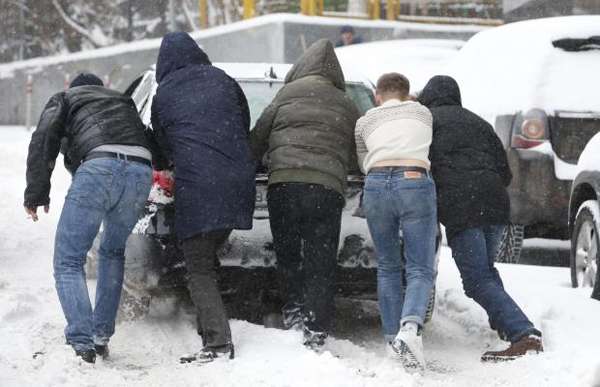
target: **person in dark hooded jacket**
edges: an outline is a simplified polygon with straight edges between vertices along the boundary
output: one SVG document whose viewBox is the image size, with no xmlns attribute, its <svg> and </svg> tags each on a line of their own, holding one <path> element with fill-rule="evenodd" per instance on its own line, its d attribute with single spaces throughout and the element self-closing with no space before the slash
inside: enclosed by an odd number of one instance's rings
<svg viewBox="0 0 600 387">
<path fill-rule="evenodd" d="M 233 348 L 229 324 L 216 282 L 215 260 L 218 247 L 226 240 L 232 229 L 251 229 L 255 198 L 255 166 L 248 140 L 250 118 L 247 101 L 238 83 L 223 71 L 211 65 L 209 58 L 187 33 L 178 32 L 165 35 L 160 46 L 156 70 L 158 88 L 152 104 L 152 124 L 160 146 L 174 166 L 175 178 L 175 232 L 182 245 L 189 277 L 188 287 L 198 315 L 198 332 L 202 336 L 203 348 L 197 356 L 205 360 L 226 355 L 233 359 Z"/>
<path fill-rule="evenodd" d="M 447 239 L 461 275 L 466 296 L 472 298 L 486 310 L 492 329 L 496 330 L 502 338 L 512 343 L 507 350 L 486 352 L 482 357 L 483 361 L 509 360 L 524 355 L 528 352 L 542 352 L 541 332 L 537 330 L 510 296 L 506 292 L 494 263 L 504 231 L 510 220 L 510 203 L 506 188 L 510 183 L 512 176 L 502 144 L 490 124 L 477 115 L 462 107 L 460 91 L 457 82 L 449 76 L 435 76 L 427 83 L 418 100 L 430 109 L 433 116 L 433 139 L 430 151 L 431 170 L 436 184 L 437 191 L 439 220 L 446 228 Z"/>
<path fill-rule="evenodd" d="M 144 208 L 152 183 L 151 154 L 143 125 L 132 99 L 118 91 L 107 89 L 98 77 L 84 72 L 73 79 L 68 90 L 58 93 L 51 97 L 43 111 L 30 143 L 27 161 L 27 186 L 24 196 L 24 208 L 34 221 L 38 221 L 37 208 L 42 205 L 47 213 L 50 202 L 50 180 L 59 151 L 63 151 L 65 165 L 74 177 L 65 200 L 56 232 L 54 251 L 54 274 L 58 296 L 67 322 L 65 333 L 67 342 L 84 361 L 94 363 L 97 356 L 108 357 L 108 343 L 115 330 L 115 321 L 122 289 L 125 243 Z M 84 266 L 89 251 L 102 223 L 103 227 L 98 252 L 98 276 L 95 305 L 92 309 L 86 284 Z"/>
<path fill-rule="evenodd" d="M 355 147 L 353 129 L 360 114 L 352 100 L 346 95 L 344 77 L 331 42 L 324 39 L 316 42 L 306 51 L 288 73 L 283 87 L 262 114 L 251 133 L 251 145 L 257 160 L 265 159 L 270 174 L 267 200 L 282 292 L 285 304 L 282 311 L 286 328 L 304 328 L 306 346 L 322 345 L 332 324 L 336 260 L 348 169 L 356 169 Z"/>
</svg>

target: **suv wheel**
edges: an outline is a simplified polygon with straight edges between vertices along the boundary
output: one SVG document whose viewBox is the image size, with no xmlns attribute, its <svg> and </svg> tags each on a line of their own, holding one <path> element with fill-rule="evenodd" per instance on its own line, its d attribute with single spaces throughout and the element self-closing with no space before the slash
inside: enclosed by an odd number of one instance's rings
<svg viewBox="0 0 600 387">
<path fill-rule="evenodd" d="M 524 234 L 524 226 L 519 224 L 509 224 L 509 226 L 505 229 L 498 253 L 496 258 L 496 262 L 503 263 L 519 263 L 523 246 Z"/>
<path fill-rule="evenodd" d="M 600 265 L 600 253 L 598 248 L 600 244 L 598 232 L 598 224 L 600 213 L 598 202 L 594 200 L 590 200 L 585 202 L 579 207 L 575 221 L 573 233 L 571 240 L 571 256 L 570 260 L 571 274 L 571 282 L 573 287 L 590 287 L 594 288 L 592 296 L 600 300 L 600 288 L 599 279 L 600 275 L 598 268 Z"/>
</svg>

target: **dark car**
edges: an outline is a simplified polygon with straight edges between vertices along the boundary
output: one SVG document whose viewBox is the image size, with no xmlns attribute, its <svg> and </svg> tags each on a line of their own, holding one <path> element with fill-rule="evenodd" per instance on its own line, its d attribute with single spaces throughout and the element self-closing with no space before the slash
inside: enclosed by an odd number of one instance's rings
<svg viewBox="0 0 600 387">
<path fill-rule="evenodd" d="M 585 145 L 600 129 L 600 101 L 597 96 L 600 85 L 597 69 L 600 64 L 600 15 L 541 19 L 509 24 L 481 32 L 471 38 L 458 54 L 454 69 L 456 77 L 460 84 L 465 105 L 491 122 L 505 147 L 513 178 L 508 190 L 511 201 L 511 228 L 508 242 L 513 249 L 513 255 L 507 258 L 511 261 L 518 261 L 523 236 L 559 239 L 569 239 L 569 230 L 566 226 L 569 207 L 569 197 L 578 159 Z"/>
<path fill-rule="evenodd" d="M 573 287 L 586 287 L 592 289 L 592 297 L 600 301 L 600 237 L 598 233 L 600 229 L 600 134 L 596 134 L 589 142 L 580 157 L 578 165 L 578 173 L 573 183 L 569 208 L 569 223 L 571 234 L 571 253 L 570 257 L 571 281 Z"/>
<path fill-rule="evenodd" d="M 173 232 L 174 205 L 171 193 L 172 177 L 169 172 L 154 171 L 154 182 L 145 211 L 127 242 L 125 275 L 122 311 L 131 316 L 142 315 L 148 312 L 153 300 L 169 298 L 180 299 L 187 296 L 186 283 L 186 273 L 182 252 Z M 275 273 L 276 258 L 273 249 L 266 202 L 267 174 L 263 169 L 256 176 L 256 201 L 253 230 L 234 230 L 219 253 L 219 266 L 220 285 L 230 316 L 258 322 L 272 310 L 277 310 L 279 302 Z M 348 175 L 348 187 L 346 193 L 346 206 L 343 211 L 336 283 L 337 294 L 345 297 L 376 300 L 376 265 L 373 246 L 365 219 L 353 215 L 359 206 L 359 199 L 363 184 L 363 177 L 358 170 Z M 251 127 L 282 86 L 284 78 L 291 65 L 228 63 L 215 64 L 237 80 L 247 97 L 251 115 Z M 125 92 L 132 97 L 145 124 L 150 125 L 150 106 L 157 86 L 153 69 L 149 69 L 135 80 Z M 375 104 L 371 84 L 346 73 L 346 91 L 355 103 L 362 115 Z M 95 272 L 96 249 L 92 249 L 88 259 L 88 272 Z M 430 315 L 433 309 L 434 299 L 432 295 Z"/>
</svg>

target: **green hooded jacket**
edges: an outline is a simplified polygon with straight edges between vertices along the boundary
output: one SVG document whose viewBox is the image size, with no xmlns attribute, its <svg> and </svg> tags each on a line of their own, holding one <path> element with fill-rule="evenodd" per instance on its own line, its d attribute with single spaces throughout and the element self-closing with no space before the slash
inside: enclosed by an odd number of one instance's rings
<svg viewBox="0 0 600 387">
<path fill-rule="evenodd" d="M 287 74 L 284 87 L 280 90 L 272 102 L 262 113 L 250 135 L 251 148 L 257 160 L 262 160 L 266 153 L 265 161 L 270 174 L 269 184 L 296 182 L 319 184 L 329 187 L 344 195 L 348 171 L 357 169 L 356 164 L 354 133 L 355 124 L 360 114 L 355 104 L 345 92 L 345 83 L 343 74 L 332 44 L 325 38 L 311 45 Z"/>
</svg>

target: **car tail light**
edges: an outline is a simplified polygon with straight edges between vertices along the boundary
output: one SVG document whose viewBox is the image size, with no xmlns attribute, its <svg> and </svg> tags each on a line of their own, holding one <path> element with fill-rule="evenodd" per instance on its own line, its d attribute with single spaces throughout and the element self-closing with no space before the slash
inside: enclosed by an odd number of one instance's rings
<svg viewBox="0 0 600 387">
<path fill-rule="evenodd" d="M 512 137 L 511 145 L 513 148 L 526 149 L 534 147 L 543 144 L 548 139 L 547 126 L 547 119 L 545 113 L 538 108 L 527 113 L 524 118 L 520 127 L 515 128 Z"/>
<path fill-rule="evenodd" d="M 173 177 L 172 172 L 168 171 L 153 171 L 153 184 L 155 184 L 164 191 L 165 195 L 169 197 L 173 195 L 174 180 Z"/>
</svg>

